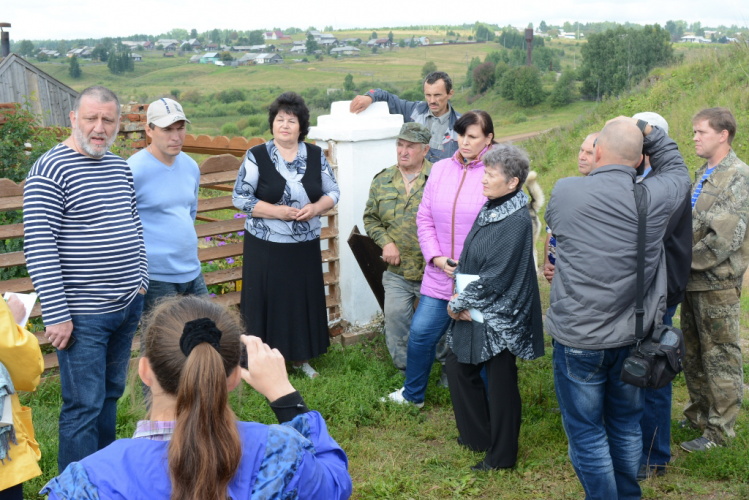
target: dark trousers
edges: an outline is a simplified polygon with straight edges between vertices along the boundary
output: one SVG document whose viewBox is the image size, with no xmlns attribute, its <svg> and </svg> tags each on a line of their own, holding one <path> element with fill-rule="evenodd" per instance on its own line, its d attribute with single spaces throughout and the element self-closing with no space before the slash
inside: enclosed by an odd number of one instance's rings
<svg viewBox="0 0 749 500">
<path fill-rule="evenodd" d="M 509 468 L 515 465 L 518 452 L 518 441 L 521 423 L 521 400 L 519 392 L 515 356 L 506 348 L 504 351 L 485 362 L 476 365 L 460 363 L 453 352 L 449 351 L 446 362 L 449 386 L 457 426 L 463 443 L 468 447 L 475 450 L 487 450 L 484 461 L 488 466 L 496 468 Z M 487 401 L 486 387 L 480 373 L 485 366 L 488 380 L 488 389 L 490 396 Z"/>
<path fill-rule="evenodd" d="M 7 489 L 0 491 L 0 500 L 23 500 L 23 484 L 18 484 Z"/>
</svg>

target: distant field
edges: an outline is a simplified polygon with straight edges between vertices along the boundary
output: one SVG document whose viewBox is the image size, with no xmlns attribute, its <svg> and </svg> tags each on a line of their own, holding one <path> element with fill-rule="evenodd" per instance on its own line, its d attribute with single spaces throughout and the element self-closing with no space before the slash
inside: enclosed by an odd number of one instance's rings
<svg viewBox="0 0 749 500">
<path fill-rule="evenodd" d="M 456 91 L 453 103 L 458 110 L 484 109 L 495 117 L 498 137 L 542 130 L 569 123 L 596 106 L 589 102 L 578 102 L 561 109 L 553 109 L 545 103 L 529 109 L 522 109 L 490 92 L 469 105 L 467 101 L 469 90 L 462 87 L 468 63 L 476 56 L 483 60 L 489 52 L 503 49 L 495 42 L 461 45 L 455 44 L 410 48 L 395 47 L 372 54 L 370 49 L 362 48 L 362 56 L 338 58 L 325 57 L 322 62 L 311 59 L 309 63 L 294 62 L 300 55 L 284 55 L 284 65 L 221 67 L 209 64 L 191 64 L 187 61 L 192 54 L 165 59 L 159 51 L 139 51 L 145 60 L 135 64 L 135 72 L 122 75 L 112 75 L 104 63 L 81 63 L 83 75 L 78 81 L 69 78 L 67 61 L 36 63 L 42 69 L 77 90 L 96 84 L 108 86 L 126 101 L 148 102 L 177 89 L 183 93 L 194 90 L 206 95 L 233 88 L 253 91 L 253 102 L 259 107 L 266 106 L 276 95 L 288 90 L 300 92 L 307 89 L 342 89 L 345 75 L 352 73 L 356 87 L 361 91 L 380 86 L 403 89 L 416 87 L 421 78 L 421 69 L 425 62 L 433 61 L 439 69 L 452 75 Z M 193 127 L 198 133 L 218 134 L 223 123 L 239 121 L 243 115 L 233 112 L 225 116 L 202 116 L 193 120 Z M 577 67 L 581 62 L 580 52 L 585 40 L 555 40 L 545 42 L 548 47 L 565 50 L 562 66 Z M 726 47 L 686 44 L 674 44 L 675 51 L 689 59 L 706 51 L 722 51 Z M 445 32 L 421 31 L 394 31 L 394 40 L 412 36 L 429 36 L 432 42 L 445 40 Z M 357 37 L 367 40 L 372 30 L 334 32 L 339 39 Z M 512 116 L 519 113 L 527 117 L 526 121 L 514 123 Z M 470 32 L 461 32 L 461 39 L 467 39 Z M 387 31 L 378 31 L 378 36 L 387 37 Z M 304 39 L 303 34 L 291 38 Z M 325 111 L 317 109 L 315 115 Z"/>
</svg>

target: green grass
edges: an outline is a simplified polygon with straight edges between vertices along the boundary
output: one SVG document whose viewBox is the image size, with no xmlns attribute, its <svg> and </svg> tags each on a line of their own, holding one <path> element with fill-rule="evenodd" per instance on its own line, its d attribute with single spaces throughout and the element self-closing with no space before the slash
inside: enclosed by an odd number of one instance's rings
<svg viewBox="0 0 749 500">
<path fill-rule="evenodd" d="M 430 379 L 425 406 L 422 410 L 378 402 L 379 398 L 401 386 L 403 380 L 392 364 L 383 339 L 381 335 L 372 341 L 346 348 L 336 345 L 312 363 L 322 376 L 313 380 L 291 373 L 292 384 L 303 394 L 308 405 L 323 415 L 333 436 L 347 453 L 354 485 L 354 499 L 412 499 L 488 498 L 519 499 L 582 498 L 582 490 L 567 457 L 567 443 L 557 408 L 552 376 L 552 360 L 547 339 L 547 354 L 539 360 L 518 363 L 521 396 L 523 401 L 523 418 L 517 468 L 505 472 L 474 473 L 468 468 L 483 458 L 482 454 L 465 451 L 455 441 L 458 436 L 448 391 L 438 386 L 439 368 L 435 363 Z M 749 487 L 749 418 L 742 412 L 737 423 L 737 438 L 730 447 L 711 450 L 703 455 L 686 455 L 678 450 L 678 442 L 698 436 L 696 431 L 677 429 L 675 424 L 688 397 L 682 376 L 675 381 L 673 412 L 672 449 L 676 459 L 666 477 L 643 484 L 644 498 L 716 498 L 707 495 L 721 494 L 720 498 L 743 498 Z M 58 381 L 43 384 L 34 394 L 23 394 L 23 402 L 32 407 L 37 438 L 41 446 L 43 476 L 27 482 L 24 498 L 36 498 L 35 493 L 56 474 L 57 420 L 61 399 Z M 275 424 L 273 415 L 262 397 L 247 386 L 230 396 L 230 404 L 240 419 Z M 118 437 L 131 437 L 137 421 L 144 416 L 139 386 L 135 386 L 135 403 L 128 391 L 120 402 L 118 414 Z M 749 295 L 742 299 L 742 325 L 749 323 Z M 540 282 L 545 303 L 548 299 L 548 286 Z M 741 334 L 748 339 L 745 327 Z"/>
</svg>

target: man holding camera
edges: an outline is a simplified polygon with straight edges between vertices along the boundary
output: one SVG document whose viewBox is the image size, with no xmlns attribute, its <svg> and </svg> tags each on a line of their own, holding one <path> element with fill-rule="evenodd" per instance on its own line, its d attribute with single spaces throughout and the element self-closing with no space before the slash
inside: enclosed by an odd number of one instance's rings
<svg viewBox="0 0 749 500">
<path fill-rule="evenodd" d="M 659 128 L 634 118 L 620 117 L 608 122 L 595 143 L 595 169 L 586 177 L 572 177 L 558 181 L 552 193 L 545 218 L 557 238 L 557 261 L 546 320 L 547 330 L 554 340 L 554 379 L 565 431 L 568 437 L 570 459 L 589 499 L 640 498 L 641 492 L 637 479 L 642 449 L 640 422 L 643 406 L 641 389 L 620 381 L 623 362 L 635 347 L 635 314 L 638 217 L 634 194 L 636 169 L 645 154 L 649 156 L 653 171 L 641 182 L 647 192 L 647 225 L 645 246 L 644 327 L 646 332 L 663 318 L 666 308 L 667 283 L 663 238 L 670 218 L 679 208 L 689 188 L 689 174 L 676 144 Z"/>
<path fill-rule="evenodd" d="M 700 111 L 693 119 L 694 140 L 697 155 L 707 161 L 696 173 L 692 193 L 693 236 L 692 261 L 686 296 L 681 309 L 681 321 L 686 347 L 684 369 L 690 400 L 684 411 L 685 419 L 681 426 L 688 425 L 703 432 L 702 436 L 680 444 L 685 451 L 698 452 L 722 444 L 735 436 L 734 425 L 742 403 L 743 389 L 743 368 L 739 335 L 740 297 L 743 277 L 749 261 L 749 246 L 746 229 L 749 216 L 749 167 L 737 157 L 731 147 L 736 131 L 736 120 L 727 108 L 710 108 Z"/>
</svg>

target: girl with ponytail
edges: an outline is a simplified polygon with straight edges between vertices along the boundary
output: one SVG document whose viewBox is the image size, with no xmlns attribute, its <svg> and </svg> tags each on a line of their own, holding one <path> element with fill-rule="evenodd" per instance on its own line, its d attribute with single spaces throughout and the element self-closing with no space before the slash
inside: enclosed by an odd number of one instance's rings
<svg viewBox="0 0 749 500">
<path fill-rule="evenodd" d="M 122 439 L 79 462 L 71 463 L 62 474 L 48 483 L 41 492 L 52 500 L 104 500 L 112 498 L 170 500 L 339 499 L 349 498 L 352 488 L 345 453 L 329 435 L 324 421 L 319 413 L 309 410 L 288 380 L 283 356 L 256 337 L 245 336 L 238 315 L 217 304 L 194 296 L 167 299 L 154 309 L 147 323 L 145 354 L 140 360 L 138 372 L 144 383 L 151 388 L 152 400 L 148 420 L 140 421 L 132 439 Z M 228 404 L 228 393 L 238 386 L 242 379 L 267 398 L 281 426 L 238 421 Z M 248 369 L 239 368 L 242 346 L 247 348 Z"/>
</svg>

